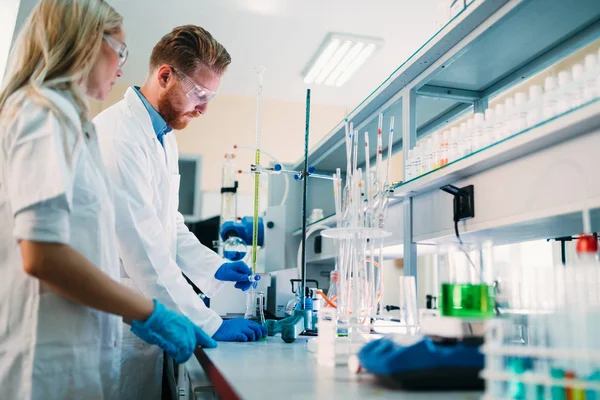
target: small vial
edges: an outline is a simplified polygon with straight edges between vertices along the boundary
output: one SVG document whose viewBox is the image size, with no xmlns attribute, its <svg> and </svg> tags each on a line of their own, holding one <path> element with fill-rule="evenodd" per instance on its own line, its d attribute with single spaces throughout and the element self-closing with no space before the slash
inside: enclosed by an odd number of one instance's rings
<svg viewBox="0 0 600 400">
<path fill-rule="evenodd" d="M 489 108 L 485 110 L 485 119 L 483 127 L 483 132 L 482 134 L 485 145 L 486 146 L 496 143 L 497 140 L 494 135 L 495 116 L 495 112 L 494 108 Z"/>
<path fill-rule="evenodd" d="M 513 115 L 513 129 L 515 133 L 521 132 L 527 128 L 527 119 L 528 111 L 527 94 L 523 92 L 519 92 L 515 94 L 515 111 Z"/>
<path fill-rule="evenodd" d="M 453 127 L 450 131 L 450 138 L 448 148 L 448 162 L 450 163 L 459 159 L 458 149 L 460 140 L 460 131 L 458 127 Z M 466 123 L 462 123 L 461 126 L 464 125 L 466 128 Z"/>
<path fill-rule="evenodd" d="M 572 68 L 572 73 L 573 81 L 568 91 L 569 92 L 570 108 L 575 108 L 581 106 L 584 102 L 585 71 L 582 64 L 575 64 Z"/>
<path fill-rule="evenodd" d="M 542 101 L 543 103 L 543 110 L 542 114 L 543 120 L 548 120 L 556 115 L 556 105 L 558 97 L 556 78 L 552 76 L 550 76 L 545 79 L 544 84 L 544 92 Z"/>
<path fill-rule="evenodd" d="M 472 151 L 476 151 L 484 147 L 485 143 L 484 142 L 483 133 L 484 117 L 484 113 L 474 113 L 474 123 L 472 141 Z"/>
<path fill-rule="evenodd" d="M 529 89 L 529 103 L 527 115 L 527 127 L 532 127 L 536 125 L 542 121 L 543 101 L 542 102 L 543 91 L 541 86 L 537 85 L 532 85 Z"/>
<path fill-rule="evenodd" d="M 493 135 L 498 142 L 504 138 L 505 118 L 505 111 L 504 113 L 505 108 L 504 104 L 500 103 L 494 107 L 495 121 L 493 129 L 494 134 Z"/>
<path fill-rule="evenodd" d="M 570 103 L 570 94 L 569 92 L 571 80 L 571 75 L 569 71 L 560 71 L 558 75 L 558 82 L 557 101 L 555 107 L 555 114 L 558 115 L 563 113 L 567 111 L 571 108 Z"/>
<path fill-rule="evenodd" d="M 514 132 L 514 126 L 513 122 L 515 109 L 515 102 L 513 97 L 510 97 L 505 100 L 505 124 L 503 137 L 507 137 L 511 136 Z"/>
</svg>

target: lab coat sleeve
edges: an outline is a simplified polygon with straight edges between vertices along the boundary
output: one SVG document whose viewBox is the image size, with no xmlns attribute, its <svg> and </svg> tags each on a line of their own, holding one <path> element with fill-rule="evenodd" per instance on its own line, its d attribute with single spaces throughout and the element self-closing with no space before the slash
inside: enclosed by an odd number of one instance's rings
<svg viewBox="0 0 600 400">
<path fill-rule="evenodd" d="M 224 282 L 215 279 L 214 275 L 221 265 L 227 262 L 216 253 L 199 242 L 199 240 L 189 230 L 185 224 L 184 219 L 181 213 L 177 212 L 177 262 L 181 269 L 186 275 L 208 297 L 213 297 L 224 284 Z"/>
<path fill-rule="evenodd" d="M 116 227 L 120 253 L 125 271 L 139 289 L 148 297 L 155 298 L 169 308 L 184 314 L 211 336 L 217 331 L 222 322 L 217 313 L 207 307 L 185 280 L 180 269 L 172 257 L 157 211 L 151 202 L 153 191 L 152 181 L 147 164 L 148 160 L 139 144 L 117 136 L 103 137 L 102 153 L 106 166 L 113 181 L 115 192 Z"/>
<path fill-rule="evenodd" d="M 16 214 L 13 235 L 17 239 L 41 242 L 61 243 L 68 244 L 70 237 L 70 216 L 67 203 L 64 200 L 64 196 L 59 196 L 32 206 L 25 209 Z"/>
<path fill-rule="evenodd" d="M 68 162 L 65 152 L 66 147 L 73 149 L 75 135 L 71 132 L 65 132 L 55 116 L 47 110 L 30 103 L 25 103 L 21 113 L 7 129 L 7 136 L 3 141 L 6 163 L 5 167 L 10 173 L 6 174 L 6 185 L 9 196 L 12 212 L 16 215 L 20 212 L 35 205 L 54 198 L 59 198 L 64 202 L 66 210 L 70 212 L 72 196 L 73 182 L 72 166 Z M 75 159 L 77 155 L 74 151 L 70 155 L 71 160 Z"/>
</svg>

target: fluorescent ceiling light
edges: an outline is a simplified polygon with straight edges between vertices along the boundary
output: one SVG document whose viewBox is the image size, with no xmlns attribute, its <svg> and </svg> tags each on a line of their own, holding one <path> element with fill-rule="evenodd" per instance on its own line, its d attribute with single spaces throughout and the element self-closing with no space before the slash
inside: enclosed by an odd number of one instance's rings
<svg viewBox="0 0 600 400">
<path fill-rule="evenodd" d="M 304 71 L 304 82 L 307 84 L 324 84 L 328 86 L 342 86 L 380 47 L 384 42 L 380 39 L 361 37 L 349 35 L 330 33 L 322 43 L 317 53 Z"/>
</svg>

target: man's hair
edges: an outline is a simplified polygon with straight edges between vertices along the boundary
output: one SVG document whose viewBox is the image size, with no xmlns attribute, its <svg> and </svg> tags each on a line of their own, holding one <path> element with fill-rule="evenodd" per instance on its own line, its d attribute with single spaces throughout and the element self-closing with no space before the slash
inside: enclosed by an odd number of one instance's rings
<svg viewBox="0 0 600 400">
<path fill-rule="evenodd" d="M 157 43 L 152 52 L 150 60 L 150 70 L 152 71 L 164 64 L 172 65 L 186 74 L 192 74 L 200 67 L 205 67 L 220 75 L 224 73 L 227 67 L 231 62 L 231 57 L 225 48 L 207 31 L 199 26 L 191 25 L 184 25 L 175 28 Z"/>
</svg>

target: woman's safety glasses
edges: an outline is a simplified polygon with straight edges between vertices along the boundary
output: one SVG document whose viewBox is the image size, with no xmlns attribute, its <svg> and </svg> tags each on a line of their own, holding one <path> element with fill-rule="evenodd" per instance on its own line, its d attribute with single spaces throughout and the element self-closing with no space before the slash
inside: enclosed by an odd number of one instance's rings
<svg viewBox="0 0 600 400">
<path fill-rule="evenodd" d="M 214 99 L 217 93 L 197 84 L 190 78 L 186 75 L 174 67 L 172 65 L 171 67 L 179 79 L 183 89 L 189 99 L 194 102 L 200 104 L 209 102 Z"/>
<path fill-rule="evenodd" d="M 119 57 L 119 62 L 118 67 L 120 71 L 128 59 L 129 52 L 126 44 L 119 41 L 110 36 L 105 34 L 103 38 L 112 49 L 116 52 Z"/>
</svg>

